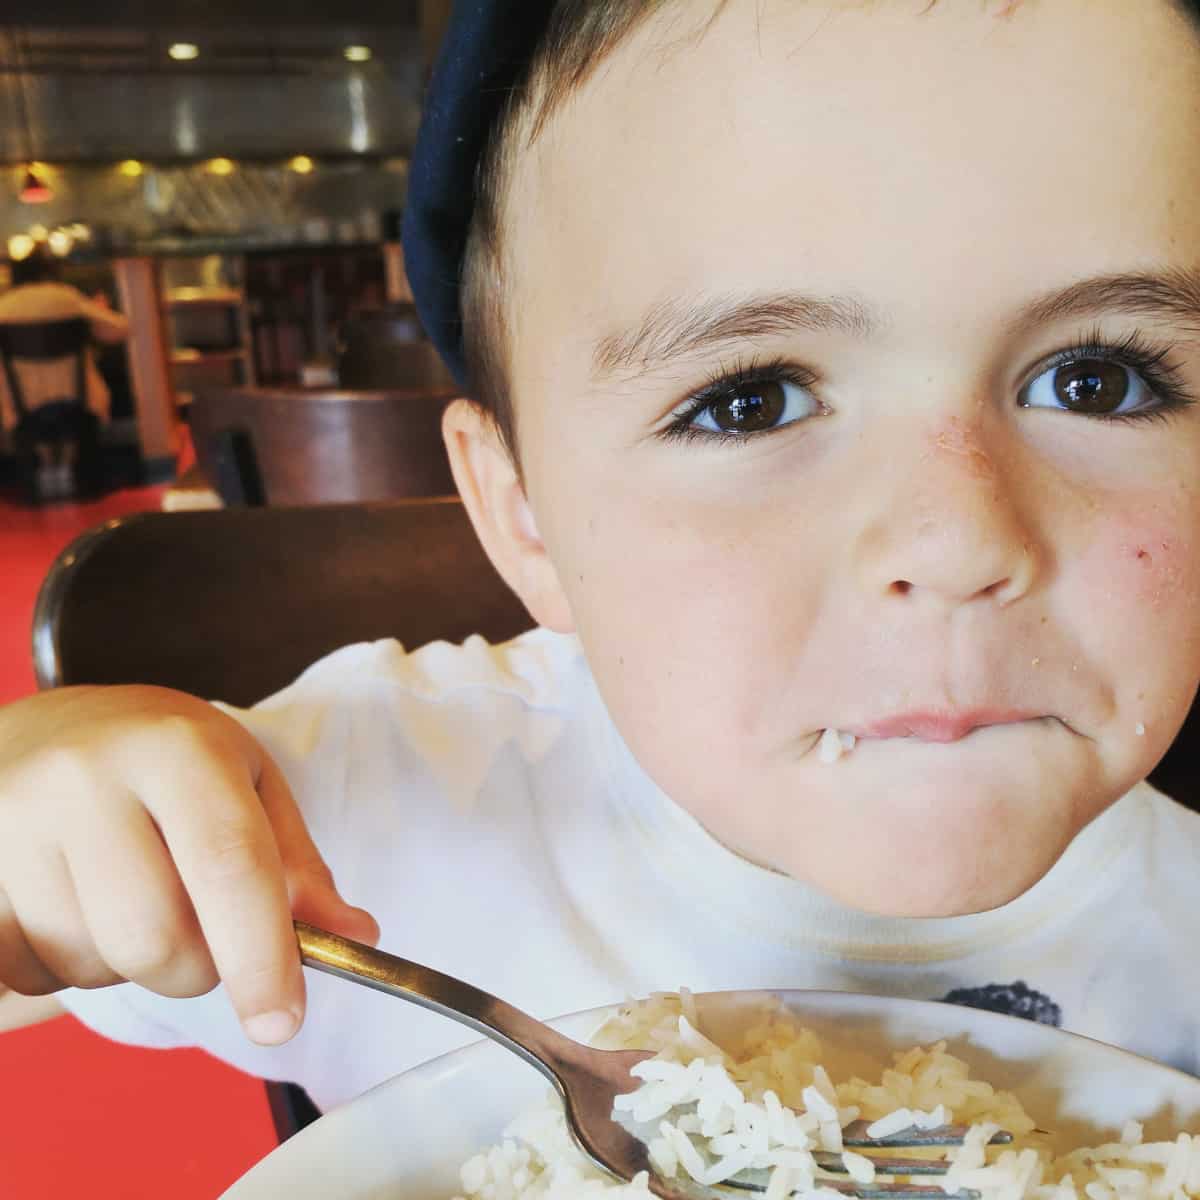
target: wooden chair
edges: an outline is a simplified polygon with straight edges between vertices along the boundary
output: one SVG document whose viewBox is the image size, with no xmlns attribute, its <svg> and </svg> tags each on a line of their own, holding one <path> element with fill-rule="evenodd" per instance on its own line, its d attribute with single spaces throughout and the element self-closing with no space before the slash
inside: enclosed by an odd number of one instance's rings
<svg viewBox="0 0 1200 1200">
<path fill-rule="evenodd" d="M 501 642 L 532 626 L 529 616 L 489 563 L 458 500 L 144 514 L 110 521 L 76 539 L 56 560 L 41 588 L 34 616 L 33 647 L 38 685 L 151 683 L 246 707 L 281 688 L 317 659 L 342 645 L 395 636 L 410 649 L 439 638 L 456 641 L 476 632 Z M 268 1083 L 268 1099 L 281 1142 L 318 1115 L 307 1095 L 293 1084 Z"/>
<path fill-rule="evenodd" d="M 82 317 L 40 322 L 0 322 L 0 362 L 17 420 L 13 436 L 24 491 L 34 503 L 39 499 L 36 478 L 38 447 L 71 443 L 78 449 L 74 472 L 77 484 L 86 493 L 94 490 L 98 481 L 99 422 L 87 406 L 87 351 L 92 336 L 88 319 Z M 21 362 L 40 363 L 74 359 L 71 390 L 67 394 L 42 398 L 33 406 L 24 392 L 18 367 Z"/>
<path fill-rule="evenodd" d="M 456 384 L 431 342 L 424 338 L 415 308 L 412 304 L 399 303 L 376 309 L 362 310 L 347 318 L 339 331 L 337 369 L 341 386 L 352 389 L 399 388 L 453 389 Z"/>
<path fill-rule="evenodd" d="M 445 387 L 437 389 L 357 391 L 248 388 L 199 392 L 188 414 L 198 461 L 206 478 L 227 504 L 280 506 L 455 495 L 455 488 L 441 434 L 441 412 L 457 392 Z"/>
</svg>

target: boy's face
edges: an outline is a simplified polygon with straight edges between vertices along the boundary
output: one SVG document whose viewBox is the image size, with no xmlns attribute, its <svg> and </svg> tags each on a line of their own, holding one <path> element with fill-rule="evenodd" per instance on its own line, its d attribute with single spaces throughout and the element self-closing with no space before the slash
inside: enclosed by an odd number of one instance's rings
<svg viewBox="0 0 1200 1200">
<path fill-rule="evenodd" d="M 1002 905 L 1035 883 L 1088 821 L 1148 772 L 1173 739 L 1200 677 L 1200 408 L 1171 407 L 1200 394 L 1200 276 L 1200 147 L 1200 37 L 1165 1 L 1028 0 L 1006 16 L 970 3 L 731 0 L 709 26 L 709 4 L 672 4 L 619 48 L 552 122 L 516 174 L 508 245 L 519 270 L 510 301 L 512 371 L 528 497 L 556 581 L 618 727 L 654 780 L 731 849 L 872 911 L 943 916 Z M 816 748 L 826 728 L 859 734 L 853 753 L 827 765 Z M 712 383 L 709 408 L 688 403 Z"/>
</svg>

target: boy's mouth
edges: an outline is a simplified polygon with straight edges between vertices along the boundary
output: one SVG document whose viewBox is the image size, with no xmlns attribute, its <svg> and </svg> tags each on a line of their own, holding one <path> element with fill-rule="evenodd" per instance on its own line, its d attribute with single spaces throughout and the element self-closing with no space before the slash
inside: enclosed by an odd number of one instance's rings
<svg viewBox="0 0 1200 1200">
<path fill-rule="evenodd" d="M 912 711 L 888 716 L 860 726 L 849 727 L 846 731 L 858 739 L 885 739 L 910 738 L 933 743 L 951 743 L 961 740 L 977 729 L 1041 719 L 1046 714 L 1007 709 L 931 710 Z"/>
</svg>

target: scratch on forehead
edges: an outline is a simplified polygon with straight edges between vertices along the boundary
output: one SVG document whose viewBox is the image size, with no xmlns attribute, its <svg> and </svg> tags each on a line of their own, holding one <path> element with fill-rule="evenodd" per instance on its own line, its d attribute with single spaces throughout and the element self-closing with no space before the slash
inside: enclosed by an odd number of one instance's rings
<svg viewBox="0 0 1200 1200">
<path fill-rule="evenodd" d="M 951 416 L 944 427 L 934 432 L 933 445 L 935 453 L 965 457 L 967 470 L 973 477 L 981 479 L 993 479 L 996 473 L 993 463 L 979 441 L 975 430 L 957 416 Z"/>
</svg>

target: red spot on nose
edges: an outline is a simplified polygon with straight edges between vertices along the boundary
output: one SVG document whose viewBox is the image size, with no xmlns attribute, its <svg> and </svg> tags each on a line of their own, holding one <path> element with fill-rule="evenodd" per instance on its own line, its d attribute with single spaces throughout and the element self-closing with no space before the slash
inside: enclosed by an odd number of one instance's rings
<svg viewBox="0 0 1200 1200">
<path fill-rule="evenodd" d="M 933 440 L 935 450 L 964 458 L 968 472 L 975 478 L 984 479 L 994 478 L 996 471 L 986 451 L 980 443 L 977 432 L 974 428 L 967 426 L 957 417 L 950 417 L 947 427 L 936 434 Z"/>
</svg>

